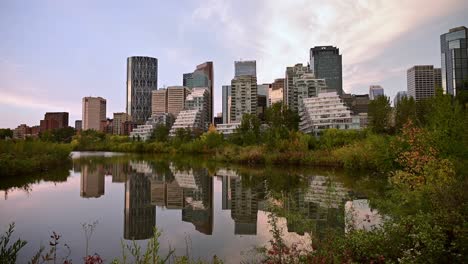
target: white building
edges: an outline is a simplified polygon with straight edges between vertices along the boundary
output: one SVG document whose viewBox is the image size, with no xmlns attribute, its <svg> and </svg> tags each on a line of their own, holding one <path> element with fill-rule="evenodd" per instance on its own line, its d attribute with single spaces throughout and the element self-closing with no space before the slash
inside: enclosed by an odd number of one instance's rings
<svg viewBox="0 0 468 264">
<path fill-rule="evenodd" d="M 354 116 L 341 100 L 339 96 L 336 92 L 322 92 L 316 97 L 304 98 L 302 101 L 301 110 L 299 114 L 301 119 L 299 126 L 300 131 L 307 133 L 312 133 L 318 136 L 322 130 L 333 128 L 340 129 L 360 129 L 360 121 L 359 116 Z"/>
<path fill-rule="evenodd" d="M 226 124 L 218 124 L 216 128 L 217 131 L 221 134 L 226 135 L 230 135 L 234 133 L 235 133 L 236 129 L 240 126 L 240 123 L 230 123 Z"/>
<path fill-rule="evenodd" d="M 171 114 L 167 113 L 162 113 L 160 114 L 154 114 L 148 119 L 144 125 L 140 125 L 136 127 L 138 128 L 133 129 L 130 133 L 129 137 L 135 140 L 140 140 L 144 141 L 148 140 L 151 136 L 155 127 L 159 125 L 164 125 L 169 127 L 172 123 L 174 118 Z"/>
<path fill-rule="evenodd" d="M 325 79 L 316 79 L 313 73 L 304 73 L 299 77 L 294 80 L 294 85 L 297 92 L 297 97 L 296 99 L 299 103 L 298 107 L 298 111 L 301 111 L 301 103 L 303 99 L 311 97 L 316 97 L 321 91 L 325 91 L 327 88 Z"/>
<path fill-rule="evenodd" d="M 192 110 L 184 110 L 180 112 L 177 118 L 170 131 L 170 135 L 173 136 L 176 134 L 177 129 L 198 129 L 203 130 L 204 126 L 204 123 L 202 119 L 201 112 L 200 110 L 196 109 Z"/>
<path fill-rule="evenodd" d="M 210 105 L 209 107 L 210 95 L 208 87 L 197 87 L 192 89 L 192 92 L 186 97 L 185 104 L 185 110 L 200 110 L 200 113 L 203 124 L 202 128 L 205 132 L 207 130 L 211 122 L 211 118 L 209 115 Z"/>
</svg>

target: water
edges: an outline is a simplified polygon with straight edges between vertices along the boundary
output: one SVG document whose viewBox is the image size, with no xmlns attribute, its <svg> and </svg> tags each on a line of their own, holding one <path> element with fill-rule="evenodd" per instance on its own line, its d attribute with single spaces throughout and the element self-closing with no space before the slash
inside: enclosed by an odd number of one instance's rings
<svg viewBox="0 0 468 264">
<path fill-rule="evenodd" d="M 71 249 L 70 257 L 78 264 L 86 252 L 86 241 L 82 224 L 98 221 L 89 243 L 89 254 L 97 253 L 108 262 L 122 254 L 121 241 L 129 243 L 133 240 L 144 246 L 153 234 L 154 225 L 162 232 L 161 243 L 161 253 L 166 253 L 175 248 L 177 255 L 189 255 L 194 258 L 210 259 L 215 255 L 228 263 L 238 263 L 242 260 L 256 259 L 254 246 L 266 245 L 271 238 L 266 197 L 269 192 L 273 198 L 269 200 L 282 205 L 290 212 L 314 221 L 314 229 L 306 229 L 291 217 L 280 218 L 279 225 L 284 229 L 286 241 L 308 244 L 311 236 L 323 236 L 327 227 L 345 231 L 345 212 L 352 211 L 363 228 L 370 228 L 378 219 L 368 205 L 366 192 L 376 192 L 366 180 L 364 185 L 344 173 L 330 170 L 320 171 L 303 168 L 251 167 L 220 164 L 214 164 L 197 157 L 166 158 L 106 153 L 73 153 L 73 162 L 70 166 L 39 176 L 26 176 L 20 179 L 0 179 L 0 213 L 0 229 L 5 230 L 9 223 L 16 222 L 15 234 L 29 243 L 19 254 L 19 263 L 27 263 L 41 246 L 48 246 L 51 233 L 55 231 L 61 235 L 59 255 L 64 256 L 69 253 L 63 246 L 65 242 Z"/>
</svg>

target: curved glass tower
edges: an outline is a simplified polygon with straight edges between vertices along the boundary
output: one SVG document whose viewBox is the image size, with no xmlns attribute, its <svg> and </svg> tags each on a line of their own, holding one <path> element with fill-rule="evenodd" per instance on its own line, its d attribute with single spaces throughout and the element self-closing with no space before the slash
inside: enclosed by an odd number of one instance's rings
<svg viewBox="0 0 468 264">
<path fill-rule="evenodd" d="M 127 58 L 127 94 L 126 111 L 129 116 L 131 116 L 133 122 L 139 123 L 143 123 L 151 116 L 152 98 L 152 91 L 157 89 L 158 62 L 157 58 L 137 56 Z"/>
</svg>

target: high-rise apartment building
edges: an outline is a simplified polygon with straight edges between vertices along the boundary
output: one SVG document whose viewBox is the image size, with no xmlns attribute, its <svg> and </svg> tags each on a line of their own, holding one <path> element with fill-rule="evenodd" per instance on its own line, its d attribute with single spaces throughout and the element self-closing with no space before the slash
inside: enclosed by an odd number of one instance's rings
<svg viewBox="0 0 468 264">
<path fill-rule="evenodd" d="M 214 104 L 213 100 L 214 92 L 214 75 L 213 62 L 209 61 L 204 63 L 197 65 L 195 71 L 192 73 L 187 73 L 183 75 L 183 86 L 190 88 L 201 87 L 208 87 L 210 95 L 210 99 L 208 103 L 209 107 L 209 115 L 211 121 L 213 117 L 213 108 Z"/>
<path fill-rule="evenodd" d="M 185 106 L 185 99 L 189 93 L 190 91 L 187 87 L 181 86 L 171 86 L 167 88 L 167 112 L 171 114 L 176 118 L 179 113 L 179 112 L 183 110 Z"/>
<path fill-rule="evenodd" d="M 222 88 L 222 113 L 223 123 L 225 124 L 230 123 L 230 118 L 231 98 L 231 86 L 229 85 L 223 85 Z"/>
<path fill-rule="evenodd" d="M 257 114 L 257 78 L 252 75 L 242 75 L 234 78 L 231 82 L 231 101 L 230 118 L 230 122 L 240 122 L 243 114 Z"/>
<path fill-rule="evenodd" d="M 384 96 L 384 88 L 379 85 L 371 85 L 369 88 L 369 99 L 372 100 L 376 99 L 379 96 Z"/>
<path fill-rule="evenodd" d="M 40 131 L 42 132 L 49 131 L 55 129 L 64 128 L 68 127 L 69 121 L 69 113 L 65 112 L 47 112 L 43 120 L 40 120 Z"/>
<path fill-rule="evenodd" d="M 99 131 L 101 126 L 101 121 L 106 121 L 106 100 L 101 97 L 84 97 L 82 101 L 82 108 L 83 114 L 82 118 L 83 126 L 83 130 L 93 129 L 94 130 Z"/>
<path fill-rule="evenodd" d="M 298 97 L 298 90 L 295 85 L 296 80 L 306 73 L 309 73 L 309 68 L 301 64 L 296 64 L 295 66 L 286 68 L 285 77 L 285 89 L 283 93 L 283 101 L 288 107 L 290 109 L 296 112 L 298 111 L 298 104 L 299 106 Z"/>
<path fill-rule="evenodd" d="M 152 93 L 152 114 L 160 114 L 167 113 L 168 111 L 168 106 L 167 89 L 163 88 L 158 89 L 160 90 L 154 90 Z"/>
<path fill-rule="evenodd" d="M 441 81 L 443 90 L 448 94 L 457 95 L 457 90 L 463 90 L 468 91 L 468 28 L 463 26 L 450 29 L 448 33 L 443 34 L 440 36 L 441 46 Z"/>
<path fill-rule="evenodd" d="M 252 76 L 256 76 L 256 61 L 254 60 L 250 60 L 252 61 L 235 61 L 235 77 L 243 76 L 247 75 Z"/>
<path fill-rule="evenodd" d="M 295 80 L 294 85 L 297 92 L 297 98 L 294 99 L 297 100 L 297 108 L 300 112 L 303 99 L 317 96 L 321 91 L 327 90 L 326 81 L 325 79 L 316 79 L 312 73 L 306 73 L 301 76 Z"/>
<path fill-rule="evenodd" d="M 118 113 L 114 113 L 113 116 L 113 134 L 118 135 L 124 135 L 124 123 L 130 121 L 131 121 L 131 117 L 126 113 L 122 112 Z"/>
<path fill-rule="evenodd" d="M 144 123 L 151 115 L 151 110 L 152 91 L 157 90 L 158 80 L 158 59 L 150 57 L 135 56 L 127 58 L 127 94 L 126 111 L 129 116 L 131 116 L 133 122 L 140 123 Z"/>
<path fill-rule="evenodd" d="M 326 84 L 329 89 L 334 89 L 340 96 L 343 92 L 342 83 L 342 55 L 339 54 L 339 50 L 337 47 L 329 46 L 317 46 L 310 49 L 310 68 L 315 77 L 319 79 L 326 79 Z"/>
<path fill-rule="evenodd" d="M 415 99 L 415 101 L 418 101 L 434 96 L 435 92 L 436 84 L 436 80 L 441 78 L 437 76 L 441 71 L 435 68 L 431 65 L 417 65 L 407 70 L 407 94 Z"/>
</svg>

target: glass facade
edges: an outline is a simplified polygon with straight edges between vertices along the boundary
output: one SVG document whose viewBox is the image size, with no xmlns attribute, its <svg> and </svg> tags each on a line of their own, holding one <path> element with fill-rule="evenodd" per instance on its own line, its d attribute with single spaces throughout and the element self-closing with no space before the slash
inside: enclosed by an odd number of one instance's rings
<svg viewBox="0 0 468 264">
<path fill-rule="evenodd" d="M 440 36 L 441 43 L 442 87 L 444 91 L 449 94 L 456 95 L 458 90 L 462 89 L 464 90 L 468 90 L 468 29 L 465 27 L 459 27 L 448 30 L 450 31 Z"/>
<path fill-rule="evenodd" d="M 142 124 L 151 116 L 152 106 L 152 91 L 157 90 L 158 72 L 158 62 L 157 58 L 145 57 L 129 57 L 127 60 L 127 98 L 126 111 L 129 116 L 131 116 L 133 122 Z"/>
<path fill-rule="evenodd" d="M 314 73 L 315 77 L 321 79 L 325 79 L 328 89 L 334 89 L 340 96 L 343 92 L 342 83 L 342 57 L 339 53 L 339 49 L 335 47 L 331 46 L 318 46 L 310 49 L 310 70 Z"/>
<path fill-rule="evenodd" d="M 256 61 L 236 61 L 235 64 L 235 77 L 248 75 L 251 76 L 256 76 Z"/>
</svg>

